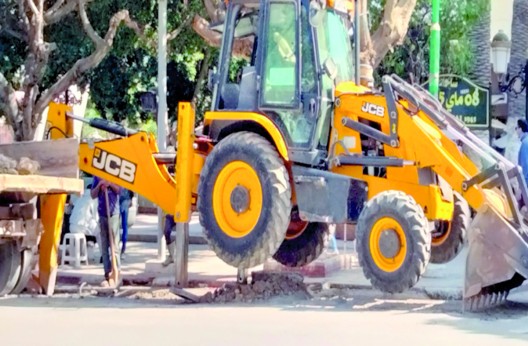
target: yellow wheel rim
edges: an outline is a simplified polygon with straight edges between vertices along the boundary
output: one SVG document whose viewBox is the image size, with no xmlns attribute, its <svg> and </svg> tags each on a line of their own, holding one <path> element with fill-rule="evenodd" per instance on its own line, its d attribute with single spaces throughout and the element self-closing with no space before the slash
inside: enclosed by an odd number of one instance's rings
<svg viewBox="0 0 528 346">
<path fill-rule="evenodd" d="M 308 226 L 309 223 L 301 220 L 298 220 L 294 221 L 290 221 L 287 232 L 285 238 L 285 239 L 290 240 L 292 240 L 300 236 L 305 231 Z"/>
<path fill-rule="evenodd" d="M 432 237 L 432 246 L 439 246 L 443 244 L 448 238 L 451 232 L 452 224 L 452 222 L 442 220 L 440 226 L 438 227 L 442 227 L 447 228 L 441 236 L 436 237 Z"/>
<path fill-rule="evenodd" d="M 375 223 L 370 234 L 370 249 L 372 257 L 377 267 L 385 272 L 393 272 L 397 270 L 402 266 L 406 256 L 407 244 L 405 234 L 400 224 L 394 219 L 390 217 L 383 217 Z"/>
<path fill-rule="evenodd" d="M 224 233 L 233 238 L 240 238 L 249 234 L 256 225 L 260 217 L 262 205 L 263 197 L 261 184 L 258 175 L 252 167 L 243 161 L 233 161 L 226 165 L 220 172 L 214 184 L 212 199 L 213 201 L 213 210 L 216 221 Z"/>
</svg>

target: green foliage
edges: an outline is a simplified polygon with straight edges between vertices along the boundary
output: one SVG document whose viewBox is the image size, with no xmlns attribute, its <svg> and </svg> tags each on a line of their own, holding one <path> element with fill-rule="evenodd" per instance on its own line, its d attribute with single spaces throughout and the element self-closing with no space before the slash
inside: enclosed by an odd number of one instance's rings
<svg viewBox="0 0 528 346">
<path fill-rule="evenodd" d="M 473 59 L 468 34 L 484 11 L 489 11 L 489 0 L 461 0 L 457 1 L 442 1 L 440 18 L 441 32 L 441 74 L 452 73 L 467 76 Z M 382 62 L 376 72 L 378 80 L 381 75 L 394 73 L 421 84 L 427 81 L 429 70 L 429 42 L 431 19 L 431 0 L 418 0 L 417 4 L 409 25 L 409 30 L 402 46 L 395 47 L 394 51 L 388 54 Z M 373 23 L 380 23 L 385 0 L 370 1 L 370 14 Z M 372 33 L 376 28 L 374 24 Z"/>
<path fill-rule="evenodd" d="M 157 40 L 158 0 L 131 1 L 127 0 L 97 0 L 87 4 L 87 14 L 92 26 L 102 38 L 106 34 L 110 19 L 117 11 L 124 9 L 128 10 L 132 19 L 138 22 L 145 32 L 145 38 L 141 39 L 131 30 L 123 26 L 119 28 L 110 53 L 98 67 L 83 77 L 80 84 L 89 84 L 93 109 L 97 111 L 101 117 L 117 121 L 127 119 L 129 124 L 142 124 L 153 116 L 140 110 L 139 93 L 157 88 Z M 168 44 L 168 94 L 169 116 L 175 117 L 177 102 L 182 101 L 190 101 L 194 93 L 197 76 L 207 45 L 193 30 L 189 22 L 195 14 L 204 15 L 203 0 L 189 0 L 187 7 L 181 0 L 169 0 L 167 13 L 168 33 L 182 26 L 179 36 Z M 84 31 L 77 13 L 73 13 L 58 22 L 45 28 L 45 37 L 47 42 L 54 42 L 58 48 L 51 54 L 40 90 L 44 90 L 54 84 L 60 75 L 66 73 L 78 60 L 91 54 L 95 47 Z M 23 66 L 27 51 L 27 43 L 11 36 L 0 28 L 0 72 L 4 73 L 9 80 L 23 80 Z M 18 5 L 16 0 L 2 0 L 0 4 L 0 23 L 18 23 Z M 198 103 L 203 110 L 208 105 L 207 99 L 211 97 L 203 87 L 203 99 Z M 46 1 L 46 7 L 55 1 Z"/>
<path fill-rule="evenodd" d="M 0 72 L 3 73 L 8 80 L 13 80 L 16 88 L 20 85 L 22 78 L 21 72 L 23 72 L 21 68 L 24 62 L 27 51 L 27 45 L 22 38 L 18 38 L 6 31 L 6 29 L 11 29 L 12 26 L 16 26 L 17 18 L 17 12 L 18 6 L 16 0 L 2 0 L 0 3 Z"/>
<path fill-rule="evenodd" d="M 98 130 L 92 127 L 87 124 L 83 124 L 81 136 L 83 138 L 106 138 L 106 132 Z M 91 100 L 89 100 L 87 106 L 84 117 L 87 119 L 101 118 L 101 114 L 96 110 L 95 106 Z"/>
<path fill-rule="evenodd" d="M 90 77 L 92 96 L 97 106 L 106 118 L 117 120 L 125 118 L 132 124 L 140 124 L 149 119 L 152 115 L 142 111 L 140 106 L 139 97 L 140 93 L 157 88 L 157 0 L 139 2 L 119 1 L 111 7 L 107 1 L 98 2 L 100 6 L 107 6 L 93 9 L 93 13 L 114 13 L 120 8 L 127 8 L 133 18 L 141 23 L 144 27 L 147 40 L 140 40 L 129 30 L 121 30 L 116 38 L 112 52 L 94 72 Z M 174 118 L 178 101 L 191 101 L 194 91 L 197 68 L 204 56 L 203 51 L 205 44 L 202 39 L 195 34 L 190 25 L 183 25 L 193 14 L 202 12 L 202 0 L 191 0 L 186 8 L 181 1 L 169 0 L 167 17 L 168 23 L 168 33 L 182 26 L 181 34 L 173 41 L 169 42 L 168 49 L 168 115 Z M 109 18 L 98 18 L 98 26 L 106 30 Z"/>
<path fill-rule="evenodd" d="M 149 119 L 144 123 L 139 126 L 139 129 L 155 136 L 157 136 L 157 124 L 155 120 L 151 119 Z"/>
</svg>

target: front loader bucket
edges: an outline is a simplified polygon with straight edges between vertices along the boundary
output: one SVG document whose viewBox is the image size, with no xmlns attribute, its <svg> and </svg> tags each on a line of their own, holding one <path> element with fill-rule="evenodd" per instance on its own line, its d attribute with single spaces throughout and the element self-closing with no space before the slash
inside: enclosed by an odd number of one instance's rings
<svg viewBox="0 0 528 346">
<path fill-rule="evenodd" d="M 507 219 L 492 205 L 484 204 L 477 213 L 473 221 L 468 235 L 469 249 L 465 270 L 464 305 L 464 310 L 475 311 L 491 307 L 503 303 L 506 299 L 511 289 L 515 288 L 521 285 L 525 278 L 528 278 L 528 230 L 525 225 L 517 226 Z"/>
</svg>

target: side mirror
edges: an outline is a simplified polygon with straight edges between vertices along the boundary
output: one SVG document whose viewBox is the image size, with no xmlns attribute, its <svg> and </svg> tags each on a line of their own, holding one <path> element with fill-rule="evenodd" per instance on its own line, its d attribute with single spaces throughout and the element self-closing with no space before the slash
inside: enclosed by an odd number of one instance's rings
<svg viewBox="0 0 528 346">
<path fill-rule="evenodd" d="M 312 27 L 318 27 L 322 25 L 324 19 L 325 13 L 325 11 L 323 5 L 320 1 L 316 0 L 312 0 L 310 3 L 309 16 L 309 22 Z"/>
<path fill-rule="evenodd" d="M 157 92 L 156 90 L 153 90 L 145 92 L 139 94 L 140 99 L 140 103 L 142 110 L 146 112 L 157 113 L 158 104 L 157 99 Z"/>
<path fill-rule="evenodd" d="M 323 68 L 328 77 L 332 80 L 332 81 L 336 79 L 338 73 L 338 69 L 337 66 L 331 57 L 329 57 L 324 61 L 323 66 Z"/>
</svg>

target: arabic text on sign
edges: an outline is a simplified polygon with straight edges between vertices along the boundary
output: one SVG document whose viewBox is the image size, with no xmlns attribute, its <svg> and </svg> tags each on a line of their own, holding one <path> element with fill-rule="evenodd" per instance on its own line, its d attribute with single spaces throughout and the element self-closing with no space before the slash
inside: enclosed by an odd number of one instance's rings
<svg viewBox="0 0 528 346">
<path fill-rule="evenodd" d="M 476 88 L 471 94 L 468 89 L 461 91 L 461 95 L 458 94 L 458 91 L 450 95 L 446 101 L 445 91 L 439 91 L 439 101 L 445 105 L 446 109 L 450 111 L 454 106 L 460 106 L 475 107 L 479 105 L 480 101 L 480 96 L 478 91 Z"/>
</svg>

